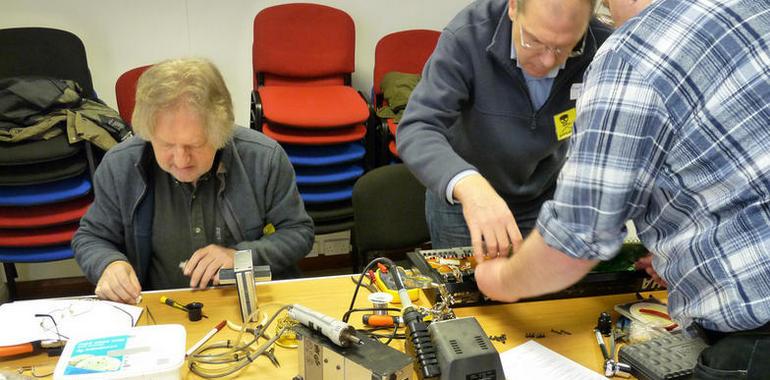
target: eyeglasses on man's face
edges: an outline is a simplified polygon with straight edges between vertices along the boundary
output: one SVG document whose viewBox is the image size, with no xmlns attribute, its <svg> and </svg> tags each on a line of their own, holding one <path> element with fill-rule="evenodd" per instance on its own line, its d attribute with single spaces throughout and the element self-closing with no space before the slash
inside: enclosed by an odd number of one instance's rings
<svg viewBox="0 0 770 380">
<path fill-rule="evenodd" d="M 568 49 L 560 47 L 554 47 L 546 45 L 538 41 L 530 34 L 526 31 L 521 23 L 518 23 L 520 31 L 520 43 L 523 48 L 539 54 L 548 51 L 552 53 L 556 56 L 562 56 Z M 587 33 L 584 33 L 579 49 L 573 49 L 569 51 L 568 57 L 571 58 L 577 57 L 582 55 L 585 49 Z"/>
</svg>

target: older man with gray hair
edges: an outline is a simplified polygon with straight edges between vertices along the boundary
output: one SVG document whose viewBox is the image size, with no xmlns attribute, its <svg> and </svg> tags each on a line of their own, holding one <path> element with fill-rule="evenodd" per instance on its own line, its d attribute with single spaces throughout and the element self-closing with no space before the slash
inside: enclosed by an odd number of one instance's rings
<svg viewBox="0 0 770 380">
<path fill-rule="evenodd" d="M 135 302 L 141 290 L 187 287 L 203 288 L 218 281 L 218 269 L 232 268 L 235 250 L 251 250 L 255 265 L 269 265 L 275 278 L 298 276 L 296 263 L 310 251 L 314 235 L 312 221 L 305 211 L 296 186 L 294 172 L 286 154 L 278 144 L 256 131 L 235 126 L 231 98 L 220 73 L 212 63 L 201 59 L 175 59 L 156 64 L 142 75 L 137 84 L 136 104 L 132 120 L 137 136 L 110 149 L 94 175 L 95 198 L 73 239 L 74 256 L 89 280 L 96 283 L 96 296 L 123 302 Z"/>
</svg>

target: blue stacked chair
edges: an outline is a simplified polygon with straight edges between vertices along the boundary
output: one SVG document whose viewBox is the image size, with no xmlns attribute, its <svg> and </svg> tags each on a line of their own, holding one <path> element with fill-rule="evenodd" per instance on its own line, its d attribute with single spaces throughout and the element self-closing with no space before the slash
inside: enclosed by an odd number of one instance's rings
<svg viewBox="0 0 770 380">
<path fill-rule="evenodd" d="M 316 224 L 316 233 L 320 234 L 346 230 L 353 227 L 353 211 L 351 203 L 353 184 L 364 173 L 364 166 L 365 146 L 360 142 L 351 143 L 322 146 L 313 146 L 283 145 L 295 170 L 299 190 L 305 203 L 306 208 Z"/>
</svg>

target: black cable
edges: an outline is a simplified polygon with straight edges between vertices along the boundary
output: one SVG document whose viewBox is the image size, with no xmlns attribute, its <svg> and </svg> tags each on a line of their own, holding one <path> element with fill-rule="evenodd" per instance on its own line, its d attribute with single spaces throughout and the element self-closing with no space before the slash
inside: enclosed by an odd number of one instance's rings
<svg viewBox="0 0 770 380">
<path fill-rule="evenodd" d="M 407 328 L 408 343 L 414 348 L 414 356 L 418 363 L 420 371 L 420 378 L 425 379 L 438 379 L 441 373 L 438 361 L 436 349 L 432 342 L 427 328 L 427 324 L 423 321 L 422 316 L 411 303 L 408 297 L 400 300 L 403 306 L 402 317 Z M 384 263 L 391 273 L 400 297 L 405 289 L 403 280 L 394 262 L 388 258 L 380 257 L 373 260 L 364 268 L 360 276 L 347 313 L 348 318 L 350 310 L 353 310 L 354 304 L 364 276 L 368 270 L 378 263 Z"/>
<path fill-rule="evenodd" d="M 403 280 L 402 279 L 400 273 L 397 269 L 397 267 L 393 261 L 389 259 L 384 257 L 379 257 L 381 258 L 376 258 L 369 262 L 366 266 L 362 271 L 357 282 L 351 302 L 348 310 L 353 310 L 355 302 L 358 292 L 362 284 L 363 278 L 369 270 L 373 268 L 376 264 L 382 262 L 387 266 L 389 271 L 393 274 L 394 282 L 396 287 L 399 291 L 405 289 Z M 347 322 L 347 320 L 343 319 L 343 322 Z"/>
<path fill-rule="evenodd" d="M 134 327 L 136 323 L 133 316 L 127 311 L 117 306 L 110 303 L 107 304 L 118 310 L 126 314 L 129 318 L 131 322 L 131 327 Z"/>
<path fill-rule="evenodd" d="M 377 334 L 372 331 L 384 330 L 386 328 L 377 328 L 371 329 L 364 331 L 366 335 L 368 335 L 377 339 L 381 339 L 388 338 L 388 340 L 382 343 L 388 346 L 393 339 L 406 339 L 406 334 L 398 334 L 397 331 L 402 326 L 395 322 L 393 330 L 391 334 L 385 335 L 381 334 Z"/>
</svg>

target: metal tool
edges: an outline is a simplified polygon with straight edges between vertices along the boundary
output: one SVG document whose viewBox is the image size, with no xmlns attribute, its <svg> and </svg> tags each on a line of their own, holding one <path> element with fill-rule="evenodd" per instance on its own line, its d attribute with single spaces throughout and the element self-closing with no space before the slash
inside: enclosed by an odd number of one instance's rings
<svg viewBox="0 0 770 380">
<path fill-rule="evenodd" d="M 270 349 L 262 353 L 262 355 L 266 356 L 276 368 L 280 368 L 280 364 L 276 357 L 274 353 L 275 349 L 275 347 L 271 347 Z"/>
<path fill-rule="evenodd" d="M 244 322 L 251 322 L 250 318 L 258 309 L 257 298 L 254 280 L 254 275 L 252 258 L 252 254 L 251 250 L 241 250 L 235 252 L 234 259 L 234 274 L 237 289 L 242 320 Z"/>
<path fill-rule="evenodd" d="M 612 377 L 617 376 L 626 378 L 630 377 L 631 367 L 627 364 L 619 362 L 615 360 L 615 338 L 614 329 L 610 328 L 611 341 L 609 353 L 606 347 L 602 333 L 598 329 L 594 329 L 595 335 L 605 361 L 604 362 L 604 375 L 607 377 Z"/>
<path fill-rule="evenodd" d="M 368 283 L 364 281 L 362 281 L 361 286 L 365 287 L 370 293 L 378 293 L 379 289 L 375 286 L 370 278 Z M 351 279 L 354 284 L 358 284 L 358 281 L 356 276 L 352 276 Z"/>
<path fill-rule="evenodd" d="M 253 275 L 255 282 L 266 282 L 271 281 L 272 277 L 271 268 L 267 265 L 257 265 L 252 267 Z M 236 284 L 235 269 L 223 268 L 218 270 L 219 278 L 219 284 L 221 285 Z"/>
<path fill-rule="evenodd" d="M 288 315 L 299 322 L 303 325 L 319 332 L 330 339 L 339 346 L 346 347 L 352 344 L 361 344 L 361 340 L 356 336 L 354 328 L 348 324 L 298 304 L 294 304 L 288 310 Z"/>
</svg>

